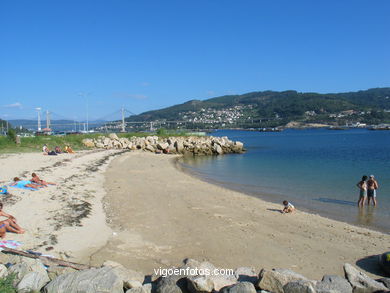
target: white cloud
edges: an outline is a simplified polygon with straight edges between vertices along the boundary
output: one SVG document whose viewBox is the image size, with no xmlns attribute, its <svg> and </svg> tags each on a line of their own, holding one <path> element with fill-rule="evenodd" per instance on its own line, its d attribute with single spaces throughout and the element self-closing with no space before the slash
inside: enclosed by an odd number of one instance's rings
<svg viewBox="0 0 390 293">
<path fill-rule="evenodd" d="M 2 106 L 5 108 L 17 108 L 21 109 L 22 108 L 22 104 L 19 102 L 15 102 L 15 103 Z"/>
</svg>

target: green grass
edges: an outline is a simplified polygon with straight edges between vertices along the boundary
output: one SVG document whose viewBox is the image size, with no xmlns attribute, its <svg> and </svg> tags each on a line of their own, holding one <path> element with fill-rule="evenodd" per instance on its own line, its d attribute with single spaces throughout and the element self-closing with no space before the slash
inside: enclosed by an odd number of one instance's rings
<svg viewBox="0 0 390 293">
<path fill-rule="evenodd" d="M 17 292 L 15 288 L 14 289 L 13 284 L 15 277 L 14 273 L 9 275 L 4 278 L 1 278 L 0 281 L 0 292 L 3 293 L 15 293 Z"/>
<path fill-rule="evenodd" d="M 0 153 L 8 153 L 31 152 L 42 152 L 42 147 L 45 143 L 51 151 L 58 145 L 62 150 L 65 145 L 69 145 L 75 150 L 81 150 L 88 149 L 82 144 L 82 140 L 86 138 L 96 138 L 100 136 L 108 136 L 108 134 L 96 133 L 91 134 L 72 135 L 60 136 L 45 136 L 25 137 L 21 137 L 21 144 L 19 145 L 15 144 L 15 142 L 6 137 L 0 136 Z M 187 134 L 183 131 L 177 131 L 159 130 L 158 134 L 154 133 L 139 132 L 135 133 L 117 133 L 118 137 L 130 138 L 134 136 L 139 137 L 143 137 L 151 135 L 157 135 L 161 137 L 178 136 L 184 136 Z"/>
</svg>

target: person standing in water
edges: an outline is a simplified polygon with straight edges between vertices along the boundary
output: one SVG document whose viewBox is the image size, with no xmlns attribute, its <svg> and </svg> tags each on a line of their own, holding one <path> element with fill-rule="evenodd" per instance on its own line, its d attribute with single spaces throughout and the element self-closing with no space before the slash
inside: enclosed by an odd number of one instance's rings
<svg viewBox="0 0 390 293">
<path fill-rule="evenodd" d="M 357 186 L 359 189 L 360 190 L 359 195 L 358 205 L 359 207 L 363 207 L 366 199 L 367 197 L 367 181 L 368 177 L 365 175 L 364 175 L 361 180 L 357 184 Z"/>
<path fill-rule="evenodd" d="M 374 175 L 370 175 L 369 178 L 369 180 L 367 182 L 367 187 L 368 205 L 370 205 L 371 198 L 375 207 L 377 205 L 376 196 L 376 190 L 377 190 L 379 186 L 377 181 L 375 180 Z"/>
</svg>

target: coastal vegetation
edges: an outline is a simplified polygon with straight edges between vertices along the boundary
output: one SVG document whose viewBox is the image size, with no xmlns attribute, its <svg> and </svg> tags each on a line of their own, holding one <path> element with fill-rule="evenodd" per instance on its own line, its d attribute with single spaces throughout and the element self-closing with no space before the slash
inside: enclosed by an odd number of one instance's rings
<svg viewBox="0 0 390 293">
<path fill-rule="evenodd" d="M 11 127 L 8 132 L 7 136 L 0 136 L 0 153 L 29 152 L 38 152 L 42 151 L 42 147 L 45 143 L 49 149 L 54 149 L 57 145 L 62 149 L 65 145 L 69 145 L 76 150 L 88 149 L 83 143 L 83 139 L 95 139 L 105 134 L 99 133 L 64 135 L 36 136 L 20 137 L 20 144 L 16 144 L 16 133 Z M 153 133 L 152 133 L 161 138 L 174 137 L 187 136 L 189 133 L 182 131 L 173 131 L 162 128 Z M 152 134 L 143 132 L 132 132 L 130 133 L 118 133 L 118 138 L 125 138 L 129 139 L 133 137 L 145 137 Z"/>
<path fill-rule="evenodd" d="M 158 110 L 145 112 L 141 114 L 128 117 L 126 121 L 130 122 L 151 121 L 179 121 L 187 128 L 194 128 L 195 123 L 197 128 L 227 128 L 238 127 L 242 128 L 283 126 L 292 121 L 308 123 L 321 123 L 335 125 L 343 125 L 355 123 L 373 124 L 390 123 L 390 88 L 376 88 L 363 91 L 342 93 L 321 94 L 317 93 L 303 93 L 291 90 L 282 92 L 272 91 L 253 92 L 241 95 L 229 95 L 203 100 L 192 100 L 185 103 Z"/>
</svg>

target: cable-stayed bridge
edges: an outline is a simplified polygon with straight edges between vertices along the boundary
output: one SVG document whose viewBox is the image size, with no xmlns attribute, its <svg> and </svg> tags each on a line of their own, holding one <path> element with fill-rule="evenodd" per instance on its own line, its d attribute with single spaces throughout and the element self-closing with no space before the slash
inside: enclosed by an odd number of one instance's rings
<svg viewBox="0 0 390 293">
<path fill-rule="evenodd" d="M 52 111 L 36 108 L 35 117 L 28 117 L 31 119 L 20 119 L 8 120 L 14 128 L 26 129 L 30 131 L 47 132 L 80 132 L 84 133 L 89 132 L 122 132 L 145 131 L 154 131 L 159 128 L 174 129 L 189 129 L 196 130 L 203 129 L 199 123 L 184 121 L 171 120 L 171 121 L 164 120 L 152 121 L 140 121 L 134 122 L 126 121 L 125 118 L 134 115 L 134 113 L 122 107 L 122 108 L 93 120 L 77 120 L 76 118 L 68 117 Z"/>
</svg>

